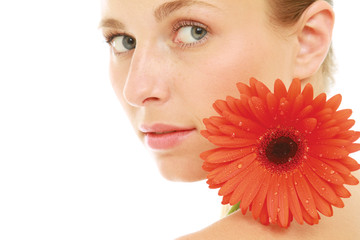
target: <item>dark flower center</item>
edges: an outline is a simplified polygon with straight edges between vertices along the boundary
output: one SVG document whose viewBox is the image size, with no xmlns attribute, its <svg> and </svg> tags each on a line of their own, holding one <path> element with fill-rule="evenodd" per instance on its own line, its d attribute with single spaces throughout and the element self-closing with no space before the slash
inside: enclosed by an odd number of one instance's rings
<svg viewBox="0 0 360 240">
<path fill-rule="evenodd" d="M 289 137 L 288 137 L 283 136 L 278 138 L 271 141 L 266 148 L 265 152 L 268 159 L 272 162 L 276 164 L 282 164 L 288 162 L 290 162 L 292 159 L 296 154 L 298 149 L 298 145 Z"/>
<path fill-rule="evenodd" d="M 267 169 L 273 172 L 287 172 L 298 167 L 301 162 L 306 158 L 307 146 L 307 141 L 305 136 L 299 131 L 293 128 L 283 127 L 282 126 L 272 129 L 268 129 L 259 139 L 259 144 L 257 150 L 258 155 L 258 159 L 263 166 Z"/>
</svg>

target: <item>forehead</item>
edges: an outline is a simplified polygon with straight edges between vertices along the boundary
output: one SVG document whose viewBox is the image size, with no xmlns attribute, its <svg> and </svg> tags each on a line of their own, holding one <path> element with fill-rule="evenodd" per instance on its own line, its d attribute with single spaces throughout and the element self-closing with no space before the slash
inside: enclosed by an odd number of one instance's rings
<svg viewBox="0 0 360 240">
<path fill-rule="evenodd" d="M 102 0 L 102 13 L 108 13 L 114 11 L 124 10 L 124 11 L 132 13 L 143 11 L 144 12 L 153 12 L 154 17 L 160 19 L 170 12 L 175 11 L 179 9 L 193 6 L 214 7 L 220 3 L 227 1 L 200 0 L 170 0 L 172 1 L 166 0 L 130 0 L 132 1 L 124 0 Z"/>
<path fill-rule="evenodd" d="M 263 0 L 174 0 L 102 0 L 102 19 L 99 27 L 113 27 L 121 29 L 125 31 L 133 31 L 133 29 L 151 29 L 158 26 L 156 23 L 169 22 L 164 20 L 174 21 L 179 18 L 190 20 L 198 20 L 205 21 L 212 24 L 216 21 L 220 24 L 235 25 L 239 27 L 244 24 L 248 26 L 253 25 L 264 24 L 264 21 L 268 21 L 266 10 L 268 4 Z"/>
</svg>

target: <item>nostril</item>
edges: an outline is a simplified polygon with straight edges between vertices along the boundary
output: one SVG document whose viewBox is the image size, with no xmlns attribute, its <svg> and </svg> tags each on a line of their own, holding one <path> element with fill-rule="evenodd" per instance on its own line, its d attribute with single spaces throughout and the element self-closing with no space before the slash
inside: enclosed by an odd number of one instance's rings
<svg viewBox="0 0 360 240">
<path fill-rule="evenodd" d="M 154 97 L 149 97 L 145 99 L 145 101 L 144 99 L 142 103 L 144 104 L 148 102 L 152 102 L 160 100 L 160 98 Z"/>
</svg>

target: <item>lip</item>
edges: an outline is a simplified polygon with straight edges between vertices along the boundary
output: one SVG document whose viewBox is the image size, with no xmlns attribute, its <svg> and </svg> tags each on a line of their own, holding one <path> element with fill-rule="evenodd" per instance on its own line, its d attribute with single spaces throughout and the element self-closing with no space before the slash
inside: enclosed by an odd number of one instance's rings
<svg viewBox="0 0 360 240">
<path fill-rule="evenodd" d="M 195 131 L 195 128 L 184 127 L 174 126 L 163 124 L 156 124 L 152 125 L 142 125 L 139 130 L 145 134 L 145 142 L 147 146 L 154 150 L 163 150 L 170 149 L 178 145 L 184 141 L 191 133 Z"/>
</svg>

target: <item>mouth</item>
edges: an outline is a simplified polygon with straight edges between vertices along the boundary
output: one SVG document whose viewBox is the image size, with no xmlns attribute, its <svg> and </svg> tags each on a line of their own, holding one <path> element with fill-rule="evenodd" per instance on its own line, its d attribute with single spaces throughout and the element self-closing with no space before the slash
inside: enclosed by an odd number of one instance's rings
<svg viewBox="0 0 360 240">
<path fill-rule="evenodd" d="M 173 148 L 180 144 L 188 138 L 192 133 L 197 130 L 194 128 L 180 127 L 161 124 L 155 124 L 157 125 L 147 126 L 143 125 L 140 129 L 145 135 L 145 143 L 150 149 L 157 150 L 165 150 Z"/>
</svg>

